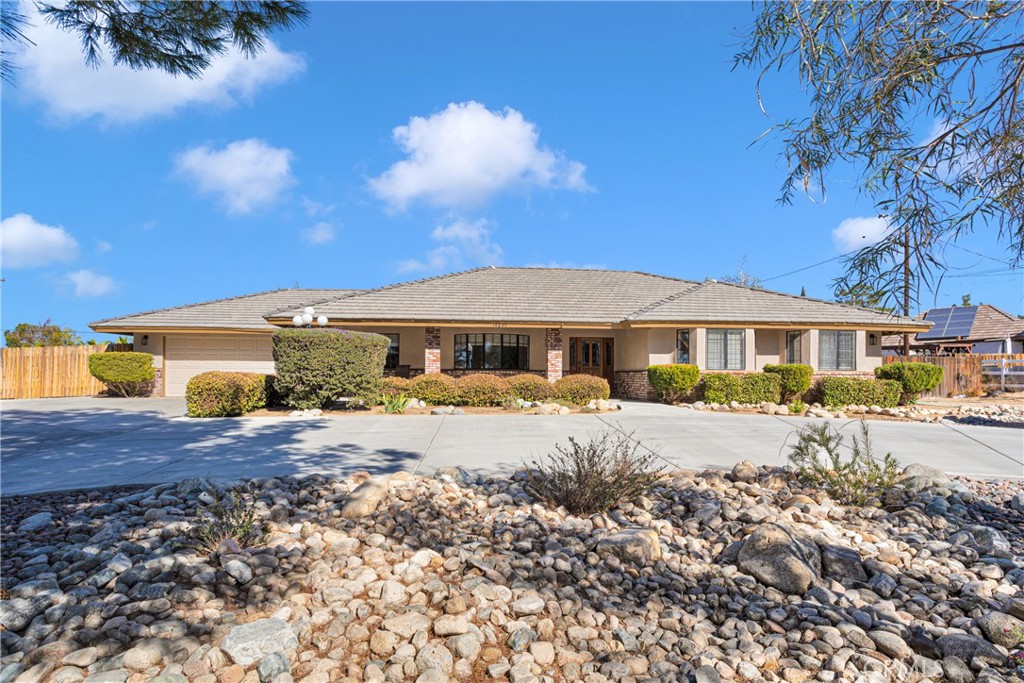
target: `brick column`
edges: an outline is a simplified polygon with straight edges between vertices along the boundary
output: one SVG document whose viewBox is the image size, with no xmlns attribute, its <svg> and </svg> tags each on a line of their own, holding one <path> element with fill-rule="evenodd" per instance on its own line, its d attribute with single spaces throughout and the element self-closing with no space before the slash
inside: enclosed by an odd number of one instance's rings
<svg viewBox="0 0 1024 683">
<path fill-rule="evenodd" d="M 437 327 L 427 327 L 425 331 L 424 374 L 436 374 L 441 372 L 441 330 Z"/>
<path fill-rule="evenodd" d="M 546 328 L 545 332 L 546 352 L 546 377 L 550 382 L 554 382 L 562 377 L 563 369 L 563 347 L 562 332 L 560 328 Z"/>
</svg>

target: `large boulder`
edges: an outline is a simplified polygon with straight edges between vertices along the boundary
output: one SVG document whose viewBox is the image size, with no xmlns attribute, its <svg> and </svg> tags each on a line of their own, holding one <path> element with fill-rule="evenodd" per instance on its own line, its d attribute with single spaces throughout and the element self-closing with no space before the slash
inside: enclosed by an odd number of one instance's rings
<svg viewBox="0 0 1024 683">
<path fill-rule="evenodd" d="M 861 556 L 856 550 L 838 545 L 822 545 L 820 548 L 823 567 L 823 576 L 840 580 L 867 581 L 868 577 L 863 565 Z"/>
<path fill-rule="evenodd" d="M 387 493 L 388 489 L 386 484 L 373 479 L 369 479 L 358 486 L 349 496 L 341 511 L 341 517 L 348 519 L 354 519 L 366 516 L 374 512 Z"/>
<path fill-rule="evenodd" d="M 994 528 L 982 525 L 971 525 L 962 528 L 948 537 L 948 542 L 955 545 L 963 545 L 974 549 L 981 555 L 987 555 L 1008 558 L 1013 557 L 1012 548 L 1009 542 L 1001 532 Z"/>
<path fill-rule="evenodd" d="M 937 639 L 937 644 L 945 658 L 954 657 L 970 664 L 976 656 L 980 661 L 992 666 L 1002 665 L 1007 658 L 997 647 L 980 637 L 968 634 L 947 634 Z"/>
<path fill-rule="evenodd" d="M 1005 613 L 994 611 L 989 611 L 978 617 L 977 622 L 979 627 L 988 639 L 992 642 L 1007 648 L 1015 648 L 1020 644 L 1020 640 L 1024 635 L 1024 621 Z"/>
<path fill-rule="evenodd" d="M 233 627 L 218 647 L 236 664 L 247 667 L 263 659 L 266 655 L 276 652 L 294 651 L 298 649 L 298 641 L 291 627 L 285 621 L 275 618 L 267 618 Z"/>
<path fill-rule="evenodd" d="M 604 557 L 615 555 L 624 560 L 643 565 L 661 559 L 662 553 L 657 532 L 653 529 L 641 528 L 631 528 L 614 533 L 603 539 L 596 545 L 596 551 L 599 556 Z"/>
<path fill-rule="evenodd" d="M 797 595 L 805 593 L 820 577 L 822 565 L 820 551 L 814 542 L 794 532 L 775 524 L 764 524 L 746 538 L 738 554 L 738 565 L 741 570 L 762 582 L 786 593 Z"/>
</svg>

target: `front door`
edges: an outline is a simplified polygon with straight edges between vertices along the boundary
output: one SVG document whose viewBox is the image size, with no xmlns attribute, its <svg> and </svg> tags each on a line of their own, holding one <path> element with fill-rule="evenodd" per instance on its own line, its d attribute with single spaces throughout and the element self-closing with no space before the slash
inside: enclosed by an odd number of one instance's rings
<svg viewBox="0 0 1024 683">
<path fill-rule="evenodd" d="M 612 385 L 614 377 L 613 361 L 614 357 L 614 338 L 585 338 L 575 337 L 570 339 L 570 374 L 589 374 L 604 377 Z"/>
</svg>

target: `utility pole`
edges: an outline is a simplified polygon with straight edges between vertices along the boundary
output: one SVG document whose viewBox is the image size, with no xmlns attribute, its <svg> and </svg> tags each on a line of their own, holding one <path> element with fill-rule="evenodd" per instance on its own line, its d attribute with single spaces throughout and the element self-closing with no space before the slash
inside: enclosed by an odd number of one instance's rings
<svg viewBox="0 0 1024 683">
<path fill-rule="evenodd" d="M 904 316 L 910 317 L 911 308 L 910 299 L 910 233 L 909 224 L 904 227 L 904 246 L 903 281 L 903 300 Z M 909 358 L 910 354 L 910 333 L 905 331 L 903 337 L 903 354 L 904 358 Z"/>
</svg>

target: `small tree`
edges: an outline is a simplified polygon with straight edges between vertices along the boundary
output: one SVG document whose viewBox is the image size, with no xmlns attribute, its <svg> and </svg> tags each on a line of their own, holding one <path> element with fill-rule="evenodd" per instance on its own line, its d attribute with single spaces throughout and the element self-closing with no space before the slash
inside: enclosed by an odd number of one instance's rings
<svg viewBox="0 0 1024 683">
<path fill-rule="evenodd" d="M 889 452 L 880 460 L 875 458 L 870 441 L 870 432 L 866 422 L 862 420 L 860 424 L 860 435 L 854 435 L 849 449 L 845 449 L 843 436 L 826 422 L 819 425 L 808 425 L 797 431 L 797 444 L 791 447 L 789 463 L 798 469 L 798 475 L 805 484 L 825 490 L 830 496 L 844 504 L 863 505 L 870 497 L 881 497 L 895 486 L 900 475 L 899 462 Z M 844 455 L 849 450 L 849 456 Z"/>
<path fill-rule="evenodd" d="M 105 384 L 109 394 L 125 397 L 142 396 L 150 394 L 154 386 L 155 372 L 152 362 L 152 355 L 144 352 L 105 352 L 89 355 L 89 369 L 92 376 Z"/>
<path fill-rule="evenodd" d="M 17 324 L 13 329 L 4 331 L 5 342 L 8 347 L 31 347 L 77 345 L 82 343 L 81 339 L 71 328 L 63 328 L 47 319 L 43 322 L 38 324 L 22 323 Z"/>
</svg>

